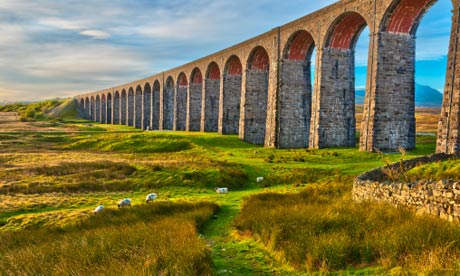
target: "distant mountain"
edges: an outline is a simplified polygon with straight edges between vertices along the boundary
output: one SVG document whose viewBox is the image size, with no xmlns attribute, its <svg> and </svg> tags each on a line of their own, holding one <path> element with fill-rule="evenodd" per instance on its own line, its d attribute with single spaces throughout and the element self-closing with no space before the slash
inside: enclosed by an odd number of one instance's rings
<svg viewBox="0 0 460 276">
<path fill-rule="evenodd" d="M 443 94 L 437 90 L 432 88 L 428 86 L 422 85 L 416 83 L 415 92 L 415 105 L 418 107 L 441 107 L 442 105 Z M 356 89 L 355 94 L 355 100 L 356 104 L 364 104 L 365 90 L 363 89 Z"/>
</svg>

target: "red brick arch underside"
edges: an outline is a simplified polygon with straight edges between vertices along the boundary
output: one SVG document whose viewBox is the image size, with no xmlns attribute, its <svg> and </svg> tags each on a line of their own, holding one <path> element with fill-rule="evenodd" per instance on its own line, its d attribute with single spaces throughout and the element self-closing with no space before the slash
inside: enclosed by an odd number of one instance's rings
<svg viewBox="0 0 460 276">
<path fill-rule="evenodd" d="M 203 80 L 202 74 L 200 69 L 196 68 L 195 68 L 192 73 L 191 78 L 191 83 L 196 84 L 201 84 Z"/>
<path fill-rule="evenodd" d="M 269 58 L 268 54 L 264 48 L 259 46 L 259 47 L 255 48 L 250 56 L 249 60 L 248 61 L 248 68 L 252 70 L 261 71 L 268 71 L 269 67 Z"/>
<path fill-rule="evenodd" d="M 292 36 L 289 40 L 288 44 L 286 46 L 285 54 L 285 58 L 291 60 L 306 60 L 310 51 L 315 44 L 313 39 L 311 35 L 306 31 L 299 31 L 292 35 Z"/>
<path fill-rule="evenodd" d="M 424 12 L 434 1 L 432 0 L 401 0 L 394 8 L 389 15 L 388 23 L 386 29 L 387 32 L 393 33 L 397 33 L 408 34 L 413 32 L 413 28 L 420 17 Z"/>
<path fill-rule="evenodd" d="M 242 66 L 241 62 L 239 58 L 235 56 L 231 56 L 233 57 L 230 57 L 226 64 L 226 74 L 231 75 L 242 75 Z"/>
<path fill-rule="evenodd" d="M 214 62 L 209 65 L 208 70 L 207 78 L 211 80 L 219 80 L 220 78 L 220 71 L 218 65 Z"/>
<path fill-rule="evenodd" d="M 366 20 L 359 14 L 355 12 L 350 12 L 343 15 L 333 26 L 333 30 L 330 39 L 329 47 L 335 49 L 352 49 L 355 45 L 356 39 L 367 24 Z"/>
<path fill-rule="evenodd" d="M 187 78 L 185 74 L 186 73 L 182 73 L 179 75 L 178 82 L 178 86 L 188 86 L 188 83 Z"/>
</svg>

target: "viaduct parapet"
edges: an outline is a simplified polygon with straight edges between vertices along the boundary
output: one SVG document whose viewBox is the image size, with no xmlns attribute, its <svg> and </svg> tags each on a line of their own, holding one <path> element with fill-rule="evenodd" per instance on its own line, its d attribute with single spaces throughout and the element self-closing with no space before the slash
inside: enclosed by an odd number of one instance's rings
<svg viewBox="0 0 460 276">
<path fill-rule="evenodd" d="M 356 146 L 354 83 L 354 49 L 360 33 L 368 25 L 370 32 L 370 40 L 365 101 L 360 133 L 359 149 L 363 151 L 395 150 L 399 147 L 410 149 L 415 147 L 415 87 L 414 82 L 415 60 L 415 34 L 420 21 L 425 13 L 437 1 L 431 0 L 343 0 L 325 8 L 229 48 L 176 68 L 130 83 L 94 92 L 76 96 L 79 105 L 89 119 L 108 124 L 120 124 L 155 130 L 175 130 L 213 132 L 224 134 L 238 134 L 241 139 L 250 143 L 281 148 L 315 148 Z M 442 113 L 439 121 L 437 152 L 459 154 L 460 78 L 459 18 L 459 0 L 452 0 L 452 27 Z M 316 49 L 316 66 L 313 86 L 311 79 L 312 51 Z"/>
</svg>

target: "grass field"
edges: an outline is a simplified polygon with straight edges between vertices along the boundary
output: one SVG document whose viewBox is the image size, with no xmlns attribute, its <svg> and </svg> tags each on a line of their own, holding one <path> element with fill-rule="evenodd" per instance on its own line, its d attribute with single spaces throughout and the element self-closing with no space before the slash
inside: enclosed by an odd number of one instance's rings
<svg viewBox="0 0 460 276">
<path fill-rule="evenodd" d="M 356 205 L 349 199 L 353 178 L 364 171 L 401 158 L 400 154 L 361 153 L 355 148 L 279 150 L 246 144 L 233 135 L 225 136 L 209 133 L 194 133 L 163 131 L 143 132 L 130 127 L 97 124 L 76 118 L 72 107 L 61 107 L 66 118 L 61 118 L 59 112 L 53 112 L 53 118 L 34 122 L 20 122 L 15 114 L 0 114 L 0 186 L 0 274 L 32 275 L 62 275 L 62 271 L 72 271 L 73 275 L 113 275 L 118 274 L 145 275 L 299 275 L 330 272 L 366 274 L 456 272 L 459 265 L 427 260 L 458 257 L 458 237 L 448 236 L 458 234 L 449 223 L 432 219 L 422 220 L 408 212 L 384 205 Z M 433 153 L 435 148 L 436 112 L 424 109 L 417 116 L 418 124 L 424 128 L 418 130 L 417 149 L 409 152 L 405 158 Z M 116 210 L 117 201 L 127 197 L 131 198 L 134 206 L 130 209 Z M 144 203 L 145 194 L 156 191 L 160 200 L 149 206 Z M 107 208 L 102 216 L 91 215 L 91 211 L 100 203 Z M 216 186 L 229 186 L 229 195 L 218 195 L 213 191 Z M 389 234 L 408 230 L 412 224 L 418 226 L 399 239 Z M 369 241 L 385 240 L 395 242 L 385 248 Z M 184 238 L 176 246 L 174 237 L 184 234 Z M 256 176 L 264 176 L 264 182 L 256 183 Z M 445 238 L 432 235 L 432 227 Z M 172 256 L 184 252 L 175 263 Z M 415 237 L 420 246 L 405 246 L 414 242 Z M 365 219 L 369 212 L 377 214 L 370 219 Z M 394 228 L 382 228 L 391 222 Z M 101 256 L 94 252 L 110 252 Z M 31 265 L 21 268 L 23 262 Z"/>
</svg>

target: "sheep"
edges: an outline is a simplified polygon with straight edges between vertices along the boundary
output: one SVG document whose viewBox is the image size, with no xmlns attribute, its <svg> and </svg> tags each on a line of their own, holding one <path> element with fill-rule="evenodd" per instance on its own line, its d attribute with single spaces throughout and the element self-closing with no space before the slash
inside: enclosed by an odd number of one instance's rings
<svg viewBox="0 0 460 276">
<path fill-rule="evenodd" d="M 264 177 L 260 176 L 256 178 L 257 183 L 259 183 L 263 181 L 264 179 Z"/>
<path fill-rule="evenodd" d="M 148 203 L 151 201 L 155 201 L 157 198 L 157 194 L 155 193 L 151 193 L 147 195 L 145 200 L 147 204 Z"/>
<path fill-rule="evenodd" d="M 104 207 L 103 205 L 101 205 L 97 206 L 93 211 L 93 214 L 95 214 L 99 213 L 103 211 Z"/>
<path fill-rule="evenodd" d="M 213 188 L 215 189 L 216 193 L 221 194 L 227 194 L 228 192 L 228 188 L 226 187 L 222 187 L 220 188 L 218 187 Z"/>
<path fill-rule="evenodd" d="M 131 208 L 131 200 L 132 199 L 126 198 L 122 200 L 118 203 L 118 208 L 124 207 L 126 206 L 130 206 Z"/>
</svg>

